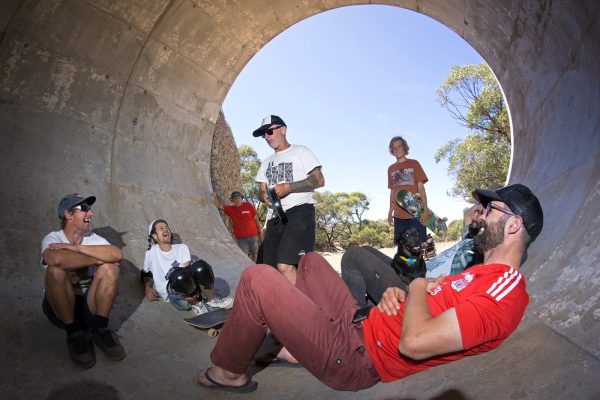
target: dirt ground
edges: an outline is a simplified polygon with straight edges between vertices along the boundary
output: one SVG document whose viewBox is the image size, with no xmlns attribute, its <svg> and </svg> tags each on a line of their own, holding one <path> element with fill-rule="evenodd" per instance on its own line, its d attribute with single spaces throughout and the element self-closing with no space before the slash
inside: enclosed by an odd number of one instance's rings
<svg viewBox="0 0 600 400">
<path fill-rule="evenodd" d="M 319 252 L 332 266 L 338 273 L 341 273 L 341 266 L 340 264 L 343 253 L 342 251 L 333 253 L 331 252 Z M 448 242 L 442 242 L 436 243 L 436 250 L 437 254 L 438 254 L 452 246 L 457 243 L 454 241 L 450 241 Z M 392 258 L 395 253 L 397 248 L 384 248 L 379 250 Z"/>
</svg>

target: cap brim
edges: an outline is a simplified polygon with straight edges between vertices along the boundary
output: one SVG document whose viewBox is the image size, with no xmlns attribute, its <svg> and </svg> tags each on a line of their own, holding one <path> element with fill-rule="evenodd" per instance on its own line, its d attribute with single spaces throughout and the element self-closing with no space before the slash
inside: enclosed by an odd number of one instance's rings
<svg viewBox="0 0 600 400">
<path fill-rule="evenodd" d="M 499 196 L 496 192 L 490 191 L 488 190 L 478 189 L 473 192 L 473 196 L 483 207 L 487 207 L 487 204 L 492 201 L 498 201 L 505 202 Z"/>
<path fill-rule="evenodd" d="M 96 200 L 96 197 L 94 196 L 90 196 L 74 204 L 70 207 L 68 208 L 70 209 L 78 205 L 85 203 L 89 205 L 90 206 L 94 204 Z"/>
<path fill-rule="evenodd" d="M 255 137 L 264 136 L 265 132 L 274 124 L 265 124 L 260 127 L 253 132 L 253 136 Z"/>
</svg>

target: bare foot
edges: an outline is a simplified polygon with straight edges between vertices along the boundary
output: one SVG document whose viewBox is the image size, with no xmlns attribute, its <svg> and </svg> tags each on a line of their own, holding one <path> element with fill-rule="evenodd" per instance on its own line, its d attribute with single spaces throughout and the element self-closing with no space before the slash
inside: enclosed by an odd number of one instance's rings
<svg viewBox="0 0 600 400">
<path fill-rule="evenodd" d="M 200 370 L 197 375 L 197 382 L 203 386 L 212 387 L 216 386 L 207 379 L 205 375 L 206 373 L 214 381 L 224 386 L 241 387 L 248 383 L 249 379 L 245 374 L 238 374 L 232 373 L 221 368 L 217 366 L 215 366 Z"/>
<path fill-rule="evenodd" d="M 282 347 L 282 348 L 278 354 L 277 353 L 277 358 L 278 358 L 287 362 L 291 364 L 297 364 L 300 362 L 293 356 L 292 356 L 290 352 L 284 347 Z"/>
</svg>

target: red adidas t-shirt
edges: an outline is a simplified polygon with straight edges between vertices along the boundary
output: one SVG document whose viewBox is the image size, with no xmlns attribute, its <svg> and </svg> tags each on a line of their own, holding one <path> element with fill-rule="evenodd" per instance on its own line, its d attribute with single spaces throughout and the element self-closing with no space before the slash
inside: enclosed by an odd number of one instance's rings
<svg viewBox="0 0 600 400">
<path fill-rule="evenodd" d="M 529 301 L 524 277 L 516 270 L 508 266 L 500 264 L 477 265 L 459 274 L 449 276 L 429 292 L 428 299 L 430 311 L 434 317 L 453 307 L 456 309 L 464 350 L 419 361 L 413 360 L 400 354 L 398 348 L 405 302 L 396 316 L 388 316 L 376 308 L 372 309 L 368 319 L 363 322 L 363 327 L 366 346 L 373 363 L 383 382 L 390 382 L 435 366 L 492 350 L 497 347 L 516 329 L 522 318 Z"/>
<path fill-rule="evenodd" d="M 233 231 L 235 238 L 245 238 L 259 236 L 259 231 L 255 221 L 256 211 L 253 205 L 245 201 L 240 207 L 230 206 L 223 206 L 223 212 L 231 218 L 233 226 Z"/>
</svg>

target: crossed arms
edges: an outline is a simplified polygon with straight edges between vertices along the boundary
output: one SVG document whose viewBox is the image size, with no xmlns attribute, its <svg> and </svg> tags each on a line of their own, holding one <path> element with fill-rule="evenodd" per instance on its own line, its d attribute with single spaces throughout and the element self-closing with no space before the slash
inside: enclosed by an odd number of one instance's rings
<svg viewBox="0 0 600 400">
<path fill-rule="evenodd" d="M 47 265 L 57 267 L 66 270 L 73 270 L 90 265 L 100 265 L 106 263 L 118 263 L 122 258 L 122 253 L 120 249 L 113 245 L 77 245 L 62 243 L 51 243 L 48 247 L 42 254 L 43 259 Z"/>
<path fill-rule="evenodd" d="M 380 302 L 377 307 L 388 315 L 397 315 L 401 302 L 406 302 L 402 324 L 402 331 L 398 347 L 400 353 L 414 360 L 421 360 L 434 356 L 463 350 L 462 338 L 455 308 L 451 308 L 434 318 L 430 311 L 427 299 L 427 292 L 434 287 L 444 276 L 436 278 L 419 278 L 412 281 L 409 287 L 409 294 L 408 299 L 404 290 L 394 287 L 388 288 L 384 293 Z"/>
</svg>

